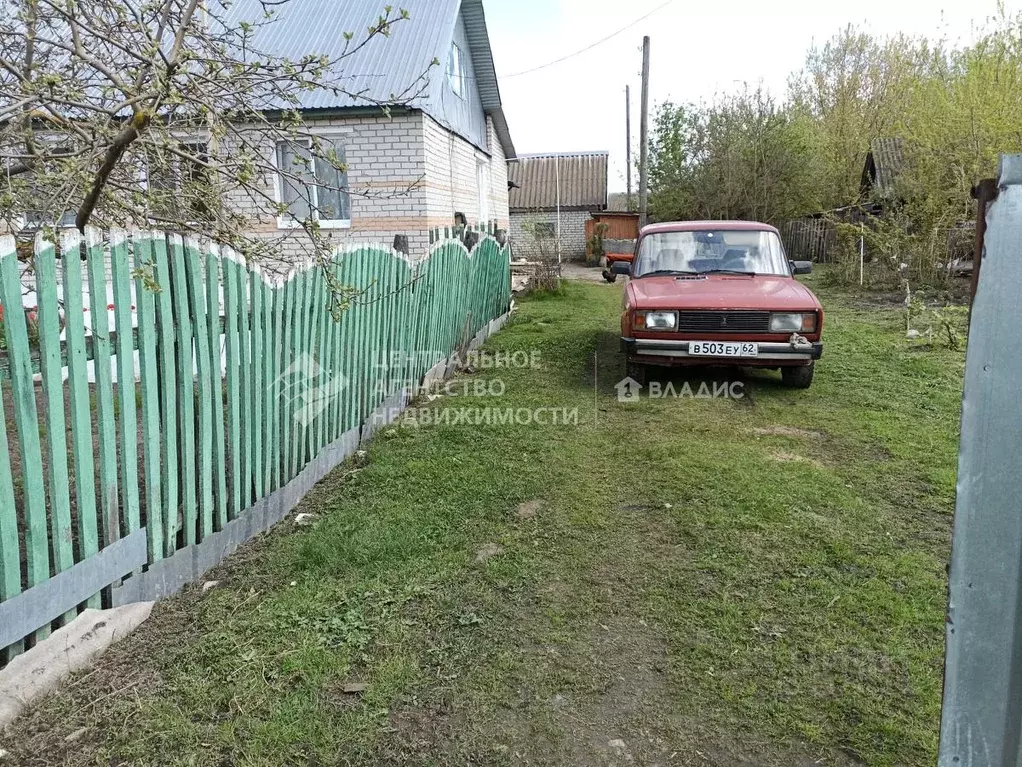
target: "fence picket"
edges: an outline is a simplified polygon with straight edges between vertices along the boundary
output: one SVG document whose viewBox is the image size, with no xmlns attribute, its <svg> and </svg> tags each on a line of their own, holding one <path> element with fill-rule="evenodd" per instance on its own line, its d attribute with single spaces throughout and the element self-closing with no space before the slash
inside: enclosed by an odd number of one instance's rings
<svg viewBox="0 0 1022 767">
<path fill-rule="evenodd" d="M 154 266 L 154 277 L 159 290 L 156 294 L 157 348 L 159 367 L 159 378 L 162 450 L 164 458 L 162 480 L 163 519 L 165 526 L 166 555 L 172 555 L 177 546 L 177 534 L 180 529 L 178 510 L 180 495 L 180 467 L 178 449 L 178 388 L 177 379 L 180 372 L 176 366 L 172 279 L 166 237 L 161 234 L 153 238 Z"/>
<path fill-rule="evenodd" d="M 272 492 L 272 399 L 271 392 L 274 379 L 273 366 L 273 359 L 275 355 L 273 344 L 273 316 L 272 289 L 265 276 L 259 280 L 260 303 L 262 308 L 262 326 L 261 331 L 263 347 L 255 363 L 259 374 L 259 394 L 262 405 L 262 417 L 259 423 L 262 436 L 262 457 L 260 465 L 262 487 L 265 494 Z"/>
<path fill-rule="evenodd" d="M 79 543 L 77 557 L 79 561 L 95 554 L 99 549 L 94 456 L 85 335 L 81 249 L 82 238 L 78 231 L 64 233 L 61 243 L 64 305 L 66 322 L 65 330 L 68 362 L 69 403 L 72 423 L 72 452 L 75 483 L 75 494 Z M 87 603 L 90 608 L 100 608 L 100 599 L 96 594 Z"/>
<path fill-rule="evenodd" d="M 251 357 L 250 362 L 251 390 L 252 394 L 251 413 L 252 422 L 251 429 L 252 477 L 251 481 L 255 499 L 262 498 L 264 493 L 263 478 L 263 406 L 265 391 L 263 373 L 265 369 L 263 354 L 263 324 L 262 279 L 256 266 L 249 270 L 250 338 Z"/>
<path fill-rule="evenodd" d="M 9 308 L 4 317 L 5 340 L 10 360 L 10 378 L 23 481 L 22 485 L 27 574 L 28 587 L 42 582 L 50 578 L 50 565 L 45 487 L 42 469 L 42 455 L 28 331 L 25 312 L 19 310 L 22 306 L 22 295 L 18 259 L 12 256 L 0 259 L 0 304 Z M 36 632 L 39 639 L 49 635 L 49 626 Z"/>
<path fill-rule="evenodd" d="M 281 378 L 283 371 L 284 348 L 286 344 L 284 322 L 284 302 L 285 292 L 283 283 L 278 282 L 271 292 L 272 300 L 272 323 L 273 343 L 271 350 L 272 378 L 269 392 L 271 415 L 270 421 L 271 433 L 270 442 L 271 448 L 271 490 L 277 490 L 282 486 L 281 477 L 281 468 L 283 453 L 281 410 Z"/>
<path fill-rule="evenodd" d="M 36 237 L 34 263 L 38 304 L 38 330 L 40 354 L 40 368 L 45 406 L 45 437 L 51 523 L 53 567 L 56 574 L 73 566 L 74 561 L 67 437 L 61 353 L 59 303 L 57 290 L 55 246 L 40 234 Z M 75 618 L 76 611 L 70 611 L 63 616 L 65 621 Z M 15 513 L 12 500 L 11 513 Z"/>
<path fill-rule="evenodd" d="M 201 258 L 198 241 L 188 237 L 184 243 L 183 259 L 187 283 L 186 287 L 188 309 L 193 320 L 192 329 L 193 333 L 198 396 L 198 461 L 195 465 L 196 478 L 198 528 L 197 539 L 201 541 L 214 531 L 213 450 L 213 386 L 210 353 L 210 325 L 206 314 L 207 304 L 203 286 Z"/>
<path fill-rule="evenodd" d="M 160 385 L 156 332 L 154 268 L 153 233 L 135 230 L 132 234 L 136 273 L 135 288 L 141 387 L 141 418 L 143 442 L 142 460 L 145 484 L 145 518 L 149 561 L 154 562 L 162 558 L 166 551 L 166 525 L 163 514 L 163 480 L 161 464 Z"/>
<path fill-rule="evenodd" d="M 6 419 L 0 419 L 0 601 L 10 599 L 21 592 L 21 577 L 20 558 L 14 488 L 6 423 Z M 0 650 L 0 662 L 5 662 L 21 651 L 23 642 L 19 642 L 4 650 Z M 13 239 L 11 239 L 12 249 L 10 254 L 6 252 L 0 253 L 0 258 L 13 259 Z"/>
<path fill-rule="evenodd" d="M 222 262 L 222 283 L 224 291 L 226 326 L 226 390 L 228 435 L 227 444 L 229 455 L 230 496 L 229 519 L 235 519 L 242 511 L 242 463 L 241 422 L 242 414 L 240 380 L 240 356 L 238 323 L 239 311 L 238 281 L 236 274 L 240 267 L 233 259 L 231 252 L 225 250 Z"/>
<path fill-rule="evenodd" d="M 85 233 L 89 296 L 88 324 L 91 328 L 91 339 L 93 358 L 95 408 L 97 425 L 99 497 L 102 538 L 101 546 L 106 547 L 120 538 L 120 528 L 117 474 L 116 416 L 114 411 L 111 366 L 111 352 L 106 271 L 105 266 L 103 235 L 99 230 L 89 227 Z"/>
<path fill-rule="evenodd" d="M 291 383 L 294 367 L 295 348 L 296 276 L 292 272 L 287 278 L 283 287 L 283 325 L 281 370 L 277 392 L 277 397 L 281 430 L 281 483 L 285 485 L 292 477 L 291 471 L 293 418 L 292 410 Z"/>
<path fill-rule="evenodd" d="M 198 512 L 197 499 L 197 483 L 195 447 L 195 395 L 196 391 L 191 318 L 188 293 L 188 279 L 186 271 L 182 237 L 178 234 L 170 234 L 168 238 L 172 301 L 174 322 L 178 393 L 179 444 L 181 517 L 184 545 L 194 545 L 197 541 Z"/>
<path fill-rule="evenodd" d="M 228 508 L 226 447 L 224 403 L 224 373 L 223 356 L 225 349 L 221 330 L 220 279 L 220 261 L 218 248 L 211 244 L 205 260 L 207 315 L 209 334 L 210 373 L 212 389 L 213 425 L 213 456 L 216 529 L 221 531 L 228 522 Z"/>
<path fill-rule="evenodd" d="M 119 442 L 121 452 L 120 469 L 124 533 L 129 534 L 141 528 L 139 488 L 138 433 L 134 355 L 135 342 L 132 315 L 131 269 L 128 260 L 126 231 L 115 229 L 110 232 L 110 253 L 111 277 L 114 305 L 114 321 L 116 332 L 116 347 Z"/>
<path fill-rule="evenodd" d="M 241 439 L 242 457 L 242 510 L 250 508 L 253 501 L 253 486 L 254 406 L 251 343 L 251 318 L 252 306 L 248 291 L 247 268 L 240 260 L 234 272 L 237 280 L 239 306 L 238 313 L 238 324 L 240 361 L 242 429 Z"/>
</svg>

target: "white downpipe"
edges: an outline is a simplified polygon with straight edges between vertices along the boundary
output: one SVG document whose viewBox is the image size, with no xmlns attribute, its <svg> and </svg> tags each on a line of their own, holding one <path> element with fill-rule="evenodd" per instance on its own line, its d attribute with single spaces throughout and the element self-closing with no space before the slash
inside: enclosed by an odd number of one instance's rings
<svg viewBox="0 0 1022 767">
<path fill-rule="evenodd" d="M 860 243 L 859 247 L 860 263 L 860 286 L 864 285 L 864 223 L 860 223 Z"/>
<path fill-rule="evenodd" d="M 562 262 L 561 243 L 561 191 L 559 169 L 559 154 L 555 159 L 556 192 L 557 202 L 557 254 L 559 268 Z"/>
</svg>

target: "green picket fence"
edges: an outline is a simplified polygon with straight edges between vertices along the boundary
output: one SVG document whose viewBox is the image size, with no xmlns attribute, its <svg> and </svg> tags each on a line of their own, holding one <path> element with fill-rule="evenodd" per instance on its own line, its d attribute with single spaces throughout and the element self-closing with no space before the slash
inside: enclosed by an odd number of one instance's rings
<svg viewBox="0 0 1022 767">
<path fill-rule="evenodd" d="M 13 237 L 0 237 L 0 306 L 4 307 L 0 378 L 4 417 L 0 423 L 0 619 L 10 641 L 14 622 L 22 620 L 24 630 L 6 650 L 11 657 L 71 618 L 79 607 L 109 604 L 107 586 L 213 536 L 272 493 L 288 486 L 327 446 L 363 424 L 381 404 L 413 385 L 510 308 L 509 252 L 483 231 L 470 254 L 461 241 L 431 231 L 431 252 L 421 261 L 375 245 L 339 250 L 328 267 L 338 281 L 359 291 L 338 322 L 330 315 L 325 270 L 305 266 L 282 279 L 268 277 L 227 250 L 155 231 L 66 233 L 58 245 L 38 237 L 30 269 L 20 260 Z M 68 606 L 53 596 L 81 592 L 86 567 L 119 559 L 122 571 Z M 19 311 L 28 290 L 34 290 L 37 310 Z M 138 543 L 134 561 L 126 554 L 128 538 Z"/>
</svg>

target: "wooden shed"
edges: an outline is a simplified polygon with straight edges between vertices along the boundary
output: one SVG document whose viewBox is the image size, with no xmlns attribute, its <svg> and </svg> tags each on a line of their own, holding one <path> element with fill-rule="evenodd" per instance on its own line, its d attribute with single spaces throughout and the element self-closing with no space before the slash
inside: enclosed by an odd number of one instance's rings
<svg viewBox="0 0 1022 767">
<path fill-rule="evenodd" d="M 634 246 L 639 234 L 639 214 L 635 213 L 619 211 L 600 211 L 591 213 L 591 217 L 586 223 L 586 239 L 588 252 L 588 244 L 600 224 L 605 224 L 607 228 L 603 235 L 604 249 L 608 254 L 617 254 L 631 256 L 634 251 Z"/>
</svg>

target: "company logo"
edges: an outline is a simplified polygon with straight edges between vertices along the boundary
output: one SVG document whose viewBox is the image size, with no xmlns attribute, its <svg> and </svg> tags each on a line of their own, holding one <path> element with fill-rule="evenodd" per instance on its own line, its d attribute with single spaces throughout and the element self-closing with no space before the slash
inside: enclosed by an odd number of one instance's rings
<svg viewBox="0 0 1022 767">
<path fill-rule="evenodd" d="M 745 398 L 744 381 L 725 381 L 702 382 L 695 386 L 687 381 L 677 385 L 673 382 L 650 381 L 645 387 L 631 377 L 627 377 L 615 385 L 618 402 L 628 404 L 638 403 L 644 396 L 648 399 L 728 399 L 739 400 Z"/>
<path fill-rule="evenodd" d="M 348 386 L 349 382 L 344 375 L 332 375 L 319 364 L 313 355 L 303 353 L 275 380 L 274 385 L 279 387 L 281 401 L 289 403 L 292 407 L 294 421 L 304 427 L 310 425 L 312 421 L 324 412 Z"/>
<path fill-rule="evenodd" d="M 615 385 L 618 402 L 623 403 L 637 403 L 641 398 L 641 393 L 643 386 L 637 381 L 631 377 L 627 377 Z"/>
</svg>

